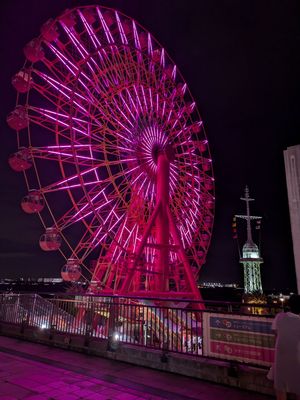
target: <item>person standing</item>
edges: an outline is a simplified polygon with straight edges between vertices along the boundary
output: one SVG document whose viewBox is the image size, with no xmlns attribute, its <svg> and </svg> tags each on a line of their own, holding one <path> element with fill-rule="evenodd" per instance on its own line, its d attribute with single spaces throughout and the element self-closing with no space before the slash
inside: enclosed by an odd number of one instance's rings
<svg viewBox="0 0 300 400">
<path fill-rule="evenodd" d="M 287 393 L 291 393 L 297 396 L 297 400 L 300 400 L 300 295 L 292 295 L 289 300 L 289 311 L 277 314 L 272 325 L 272 329 L 275 331 L 276 337 L 274 371 L 274 385 L 277 400 L 287 400 Z"/>
</svg>

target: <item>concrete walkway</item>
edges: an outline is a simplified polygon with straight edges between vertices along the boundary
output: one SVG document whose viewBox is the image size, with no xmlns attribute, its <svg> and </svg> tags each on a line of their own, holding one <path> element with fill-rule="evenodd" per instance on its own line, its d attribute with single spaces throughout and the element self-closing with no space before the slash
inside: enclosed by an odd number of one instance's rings
<svg viewBox="0 0 300 400">
<path fill-rule="evenodd" d="M 164 372 L 157 371 L 120 362 L 37 344 L 0 336 L 0 400 L 9 400 L 23 399 L 30 400 L 75 400 L 79 399 L 92 400 L 136 400 L 140 399 L 155 400 L 169 399 L 174 400 L 270 400 L 272 397 L 253 393 Z"/>
</svg>

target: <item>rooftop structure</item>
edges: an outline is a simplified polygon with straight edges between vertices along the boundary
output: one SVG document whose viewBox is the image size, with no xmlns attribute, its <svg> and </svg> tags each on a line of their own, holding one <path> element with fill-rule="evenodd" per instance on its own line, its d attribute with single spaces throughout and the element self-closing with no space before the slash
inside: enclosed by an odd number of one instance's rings
<svg viewBox="0 0 300 400">
<path fill-rule="evenodd" d="M 290 217 L 292 236 L 294 256 L 297 282 L 298 294 L 300 291 L 300 145 L 298 145 L 289 147 L 284 151 L 284 155 L 286 178 L 288 197 Z"/>
</svg>

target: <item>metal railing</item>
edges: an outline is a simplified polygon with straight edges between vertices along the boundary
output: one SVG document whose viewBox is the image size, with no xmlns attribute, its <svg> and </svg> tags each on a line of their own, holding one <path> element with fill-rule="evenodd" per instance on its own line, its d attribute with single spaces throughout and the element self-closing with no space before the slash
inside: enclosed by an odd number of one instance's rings
<svg viewBox="0 0 300 400">
<path fill-rule="evenodd" d="M 274 354 L 274 336 L 271 330 L 272 314 L 279 311 L 263 305 L 233 303 L 205 302 L 205 310 L 199 302 L 193 301 L 166 300 L 151 298 L 144 299 L 132 297 L 76 295 L 57 295 L 45 298 L 36 294 L 10 294 L 5 293 L 0 295 L 0 322 L 10 323 L 40 329 L 67 335 L 77 335 L 84 336 L 87 340 L 96 339 L 107 339 L 108 348 L 114 350 L 120 343 L 136 345 L 151 349 L 160 349 L 163 353 L 170 352 L 182 353 L 187 355 L 202 356 L 268 366 L 272 363 Z"/>
</svg>

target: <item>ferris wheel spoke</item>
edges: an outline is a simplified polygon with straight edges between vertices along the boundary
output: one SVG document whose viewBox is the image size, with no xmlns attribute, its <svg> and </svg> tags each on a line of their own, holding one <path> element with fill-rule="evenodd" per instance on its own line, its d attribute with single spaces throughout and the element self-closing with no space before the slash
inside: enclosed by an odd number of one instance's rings
<svg viewBox="0 0 300 400">
<path fill-rule="evenodd" d="M 76 70 L 74 75 L 71 72 L 71 77 L 66 77 L 58 67 L 59 66 L 55 64 L 46 59 L 43 60 L 43 61 L 48 70 L 59 82 L 63 83 L 67 83 L 72 89 L 76 88 L 78 94 L 87 99 L 86 101 L 89 103 L 94 104 L 97 102 L 97 96 L 101 93 L 98 88 L 99 85 L 97 85 L 85 74 L 81 71 L 77 74 Z M 92 91 L 96 92 L 95 96 Z"/>
<path fill-rule="evenodd" d="M 131 128 L 134 128 L 134 124 L 133 123 L 126 115 L 122 110 L 117 102 L 117 100 L 115 97 L 113 100 L 113 103 L 117 112 L 122 118 L 125 123 L 129 124 Z M 115 117 L 116 121 L 119 121 L 118 116 Z M 126 104 L 122 104 L 123 108 L 125 105 Z M 131 130 L 130 132 L 132 132 Z"/>
<path fill-rule="evenodd" d="M 75 62 L 72 62 L 69 57 L 68 57 L 61 51 L 51 43 L 47 42 L 45 42 L 45 43 L 53 53 L 60 61 L 63 66 L 74 76 L 72 77 L 76 77 L 79 72 L 79 68 L 76 66 Z"/>
<path fill-rule="evenodd" d="M 107 207 L 114 200 L 110 199 L 108 199 L 103 196 L 101 199 L 96 201 L 95 199 L 91 200 L 94 202 L 92 204 L 88 203 L 87 203 L 73 215 L 69 215 L 69 219 L 65 215 L 63 219 L 64 223 L 64 224 L 58 227 L 61 231 L 83 220 L 85 220 L 89 217 L 95 213 L 96 213 L 99 218 L 99 216 L 101 211 Z"/>
<path fill-rule="evenodd" d="M 141 112 L 145 111 L 147 111 L 143 109 L 142 103 L 137 89 L 136 85 L 133 85 L 134 92 L 136 100 L 137 100 L 137 104 Z"/>
<path fill-rule="evenodd" d="M 105 56 L 104 60 L 107 64 L 107 70 L 111 80 L 112 84 L 116 85 L 117 90 L 121 82 L 132 81 L 132 77 L 128 68 L 128 64 L 126 58 L 127 52 L 122 53 L 118 50 L 117 52 L 114 47 L 112 47 L 110 53 L 105 52 Z M 131 71 L 132 72 L 134 71 L 134 67 Z M 117 65 L 120 68 L 116 68 Z"/>
<path fill-rule="evenodd" d="M 132 20 L 133 33 L 136 51 L 136 55 L 138 62 L 140 66 L 139 71 L 141 72 L 146 71 L 145 61 L 142 52 L 142 47 L 139 34 L 137 29 L 136 24 L 134 20 Z M 137 80 L 139 81 L 142 79 L 138 75 Z"/>
<path fill-rule="evenodd" d="M 108 199 L 105 193 L 107 186 L 99 184 L 92 186 L 92 188 L 87 191 L 85 195 L 75 202 L 74 202 L 72 207 L 57 221 L 57 226 L 60 230 L 64 230 L 70 226 L 83 220 L 92 214 L 94 215 L 95 210 L 99 211 L 100 208 L 105 207 L 111 203 L 112 199 Z"/>
<path fill-rule="evenodd" d="M 122 24 L 118 13 L 119 12 L 115 11 L 115 15 L 117 22 L 119 33 L 122 42 L 123 43 L 121 44 L 128 45 L 128 41 Z"/>
<path fill-rule="evenodd" d="M 173 115 L 172 114 L 171 112 L 167 121 L 167 123 L 170 127 L 170 130 L 171 132 L 174 131 L 177 126 L 177 125 L 182 124 L 183 121 L 185 125 L 185 121 L 182 120 L 182 115 L 177 116 L 176 114 L 174 117 L 175 118 L 169 118 Z"/>
<path fill-rule="evenodd" d="M 125 90 L 126 92 L 131 105 L 132 106 L 136 113 L 137 116 L 139 113 L 138 109 L 134 101 L 128 88 L 125 88 Z"/>
<path fill-rule="evenodd" d="M 89 167 L 97 165 L 100 168 L 101 164 L 99 160 L 91 156 L 86 156 L 88 149 L 86 148 L 92 146 L 72 145 L 65 145 L 63 146 L 53 146 L 29 148 L 30 154 L 31 157 L 55 161 L 56 162 L 60 162 L 73 164 L 77 164 L 81 166 Z"/>
<path fill-rule="evenodd" d="M 119 71 L 121 82 L 128 82 L 128 84 L 124 87 L 131 86 L 136 83 L 141 66 L 134 58 L 128 46 L 124 46 L 120 51 L 114 53 L 112 61 L 117 65 L 120 65 Z"/>
<path fill-rule="evenodd" d="M 96 50 L 100 49 L 101 48 L 101 44 L 93 28 L 88 22 L 84 15 L 83 14 L 79 9 L 78 12 L 78 13 L 85 27 L 85 28 L 89 35 L 90 40 Z"/>
<path fill-rule="evenodd" d="M 191 132 L 196 131 L 196 133 L 202 132 L 201 131 L 203 124 L 201 120 L 200 121 L 188 125 L 184 124 L 181 128 L 177 130 L 173 129 L 171 132 L 172 139 L 178 143 L 178 145 L 183 145 L 188 143 L 192 143 L 195 147 L 195 143 L 191 141 Z M 179 137 L 180 141 L 177 140 Z"/>
<path fill-rule="evenodd" d="M 138 225 L 139 224 L 135 223 L 132 228 L 129 228 L 127 234 L 128 235 L 122 235 L 121 238 L 122 247 L 126 249 L 130 249 L 126 252 L 128 253 L 129 251 L 133 253 L 134 253 L 136 246 L 136 239 L 138 235 Z M 122 253 L 120 250 L 118 257 L 119 258 Z M 120 245 L 120 249 L 121 251 L 121 247 Z M 124 226 L 125 228 L 125 223 Z M 132 242 L 132 246 L 131 244 Z"/>
<path fill-rule="evenodd" d="M 88 254 L 95 248 L 91 248 L 90 244 L 93 237 L 94 237 L 95 231 L 95 226 L 97 226 L 97 220 L 96 216 L 93 216 L 91 221 L 87 228 L 84 232 L 80 239 L 79 239 L 75 248 L 74 249 L 74 254 L 76 254 L 77 258 L 81 260 L 81 261 L 85 260 L 88 256 Z"/>
<path fill-rule="evenodd" d="M 60 23 L 63 29 L 66 33 L 69 38 L 73 44 L 73 46 L 78 53 L 84 61 L 88 56 L 89 58 L 89 53 L 77 37 L 76 32 L 73 27 L 68 27 L 64 21 L 60 19 Z"/>
<path fill-rule="evenodd" d="M 92 66 L 91 61 L 93 65 L 97 65 L 94 59 L 93 58 L 85 48 L 78 38 L 76 36 L 76 31 L 72 28 L 68 28 L 65 23 L 64 24 L 61 20 L 61 24 L 63 28 L 71 40 L 74 46 L 74 47 L 83 60 L 85 61 L 90 73 L 92 73 L 92 77 L 95 73 L 96 72 Z"/>
<path fill-rule="evenodd" d="M 76 247 L 76 253 L 81 253 L 82 259 L 85 259 L 90 253 L 92 251 L 96 248 L 97 244 L 97 238 L 104 233 L 107 234 L 108 230 L 105 224 L 106 219 L 101 221 L 99 225 L 99 217 L 95 214 L 93 214 L 91 221 L 89 224 L 89 229 L 85 231 L 81 238 Z M 114 205 L 108 214 L 113 218 L 115 206 Z"/>
<path fill-rule="evenodd" d="M 63 120 L 63 115 L 60 115 L 61 119 L 58 118 L 57 113 L 49 112 L 49 110 L 45 110 L 31 107 L 28 111 L 33 111 L 32 115 L 28 112 L 29 119 L 31 122 L 41 126 L 57 134 L 62 138 L 69 140 L 71 140 L 70 135 L 70 130 L 71 126 L 69 122 L 65 122 L 68 120 Z M 86 131 L 84 131 L 80 128 L 72 126 L 72 130 L 78 132 L 82 135 L 87 135 Z M 57 128 L 58 126 L 63 129 L 58 130 Z"/>
<path fill-rule="evenodd" d="M 124 217 L 124 214 L 118 216 L 115 212 L 115 206 L 114 206 L 100 227 L 99 227 L 94 231 L 93 235 L 91 235 L 83 242 L 83 246 L 86 250 L 83 257 L 86 258 L 94 248 L 98 247 L 104 241 L 108 238 L 112 239 L 115 235 L 117 227 L 121 222 Z"/>
<path fill-rule="evenodd" d="M 136 25 L 134 20 L 132 20 L 133 31 L 134 37 L 135 47 L 139 50 L 141 50 L 141 46 L 138 33 L 137 30 Z"/>
<path fill-rule="evenodd" d="M 121 138 L 126 141 L 129 141 L 128 134 L 132 135 L 133 124 L 130 120 L 124 113 L 117 104 L 116 99 L 113 99 L 112 103 L 111 103 L 109 108 L 106 109 L 103 118 L 107 119 L 110 118 L 110 124 L 114 124 L 113 125 L 117 130 L 117 135 Z M 122 134 L 121 134 L 120 130 L 120 126 L 123 131 L 127 131 Z"/>
<path fill-rule="evenodd" d="M 170 185 L 171 193 L 174 193 L 176 189 L 178 181 L 178 177 L 176 178 L 175 174 L 171 172 L 170 175 Z"/>
<path fill-rule="evenodd" d="M 73 99 L 76 98 L 78 99 L 78 101 L 82 101 L 88 105 L 89 107 L 92 103 L 91 99 L 82 94 L 78 92 L 72 88 L 68 87 L 67 85 L 56 79 L 55 79 L 49 75 L 39 71 L 37 70 L 32 71 L 45 82 L 53 89 L 63 95 L 66 99 L 70 101 L 71 100 L 77 107 L 78 103 Z M 49 94 L 50 96 L 53 95 L 47 87 L 44 86 L 40 87 L 37 83 L 33 86 L 41 93 L 45 92 Z"/>
<path fill-rule="evenodd" d="M 107 188 L 113 181 L 124 175 L 123 171 L 116 174 L 112 177 L 110 177 L 103 179 L 99 179 L 96 173 L 98 168 L 98 166 L 91 168 L 85 170 L 53 183 L 40 189 L 41 193 L 51 193 L 51 192 L 71 190 L 73 189 L 98 185 L 106 185 Z"/>
<path fill-rule="evenodd" d="M 60 61 L 63 66 L 70 72 L 73 77 L 74 83 L 76 78 L 82 87 L 82 91 L 88 95 L 94 102 L 97 99 L 94 97 L 87 84 L 90 84 L 94 90 L 100 94 L 98 90 L 96 85 L 94 84 L 92 79 L 81 69 L 77 66 L 75 60 L 71 61 L 72 59 L 71 55 L 67 53 L 66 55 L 56 47 L 52 44 L 48 42 L 45 43 L 49 48 L 55 55 Z M 48 69 L 53 70 L 53 64 L 46 59 L 44 62 L 47 65 Z"/>
<path fill-rule="evenodd" d="M 148 106 L 148 103 L 146 99 L 146 95 L 145 93 L 144 86 L 142 85 L 140 85 L 140 89 L 142 93 L 142 97 L 141 95 L 143 101 L 145 112 L 149 115 L 151 115 L 152 114 L 150 106 L 150 103 Z"/>
<path fill-rule="evenodd" d="M 183 224 L 181 224 L 179 229 L 182 243 L 183 243 L 183 247 L 185 248 L 189 246 L 189 242 L 191 242 L 191 240 L 190 236 L 188 232 L 185 228 Z"/>
<path fill-rule="evenodd" d="M 62 190 L 66 190 L 80 187 L 83 182 L 85 186 L 98 184 L 99 183 L 98 179 L 97 181 L 88 181 L 89 177 L 90 178 L 96 179 L 94 178 L 94 174 L 95 170 L 99 167 L 93 167 L 72 175 L 67 178 L 65 178 L 49 185 L 41 189 L 42 194 L 43 193 L 48 193 L 57 191 Z M 86 181 L 83 180 L 85 179 Z"/>
<path fill-rule="evenodd" d="M 131 242 L 134 246 L 135 242 L 134 237 L 134 232 L 138 229 L 138 225 L 136 222 L 131 229 L 127 227 L 128 218 L 126 216 L 118 230 L 117 234 L 116 234 L 114 242 L 114 246 L 112 254 L 109 254 L 109 259 L 110 257 L 111 262 L 117 263 L 121 256 L 129 255 L 129 248 L 131 253 L 135 248 L 131 246 Z"/>
<path fill-rule="evenodd" d="M 97 5 L 96 9 L 100 22 L 102 25 L 107 41 L 108 44 L 113 44 L 114 42 L 113 36 L 112 35 L 109 29 L 101 12 L 99 7 Z"/>
<path fill-rule="evenodd" d="M 128 105 L 126 100 L 124 98 L 121 92 L 117 94 L 121 100 L 122 104 L 122 106 L 124 106 L 128 113 L 134 121 L 136 118 L 136 117 L 133 112 Z"/>
<path fill-rule="evenodd" d="M 115 236 L 114 244 L 115 244 L 112 252 L 113 253 L 108 256 L 111 257 L 111 262 L 118 262 L 119 258 L 126 248 L 127 241 L 128 240 L 124 241 L 124 231 L 127 224 L 128 219 L 126 215 L 122 223 L 119 228 L 117 233 Z"/>
<path fill-rule="evenodd" d="M 117 129 L 114 132 L 114 134 L 123 140 L 129 142 L 130 140 L 127 134 L 131 135 L 132 134 L 132 130 L 126 126 L 126 123 L 120 121 L 111 106 L 110 107 L 105 114 L 103 112 L 103 119 L 107 119 L 108 122 L 110 117 L 110 124 L 115 125 L 113 126 Z M 120 130 L 120 126 L 124 132 L 125 131 L 127 132 L 121 133 Z"/>
<path fill-rule="evenodd" d="M 80 136 L 87 137 L 91 137 L 91 130 L 92 126 L 90 122 L 80 118 L 72 116 L 63 112 L 53 111 L 49 109 L 45 109 L 32 106 L 28 108 L 28 116 L 30 121 L 34 123 L 42 126 L 54 132 L 67 139 L 71 140 L 70 132 L 76 132 L 80 134 Z M 57 126 L 63 128 L 63 130 L 57 130 Z M 96 124 L 100 124 L 98 120 Z M 93 139 L 95 140 L 95 136 Z"/>
</svg>

